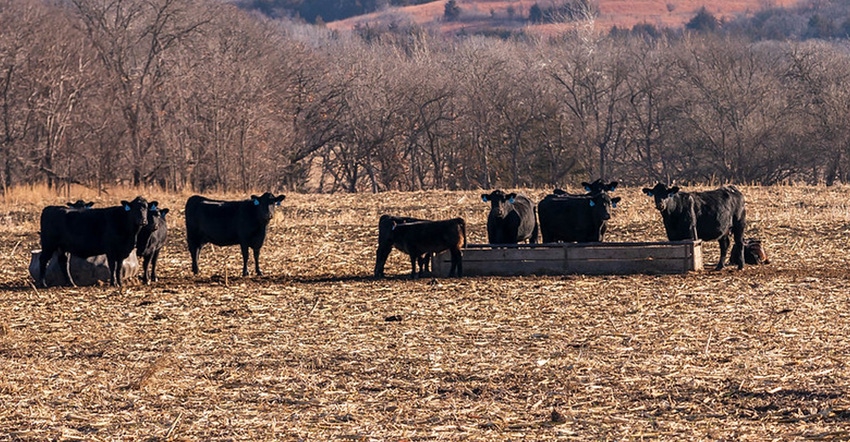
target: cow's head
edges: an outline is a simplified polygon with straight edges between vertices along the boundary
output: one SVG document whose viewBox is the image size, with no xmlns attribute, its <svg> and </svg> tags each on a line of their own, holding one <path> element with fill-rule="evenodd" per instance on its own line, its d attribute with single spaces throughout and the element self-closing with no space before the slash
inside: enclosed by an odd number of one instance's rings
<svg viewBox="0 0 850 442">
<path fill-rule="evenodd" d="M 676 186 L 668 188 L 664 183 L 657 183 L 652 189 L 648 188 L 642 188 L 643 192 L 647 195 L 654 198 L 656 208 L 660 211 L 664 211 L 666 208 L 670 197 L 678 193 L 680 189 Z"/>
<path fill-rule="evenodd" d="M 281 202 L 285 199 L 285 195 L 276 196 L 269 192 L 267 192 L 260 196 L 253 195 L 249 197 L 258 219 L 268 222 L 274 217 L 274 210 L 276 206 L 280 206 Z"/>
<path fill-rule="evenodd" d="M 78 200 L 75 202 L 70 202 L 66 203 L 67 207 L 80 210 L 89 209 L 94 205 L 94 202 L 86 202 L 83 200 Z"/>
<path fill-rule="evenodd" d="M 516 193 L 507 194 L 500 190 L 495 190 L 488 194 L 482 194 L 482 201 L 491 203 L 491 216 L 495 215 L 500 218 L 504 218 L 512 208 L 511 206 L 514 202 L 517 195 Z"/>
<path fill-rule="evenodd" d="M 152 231 L 159 229 L 165 223 L 165 219 L 166 215 L 169 211 L 169 209 L 160 207 L 158 201 L 154 201 L 148 204 L 147 219 L 147 227 Z"/>
<path fill-rule="evenodd" d="M 127 218 L 135 229 L 141 228 L 147 224 L 147 220 L 148 202 L 140 196 L 139 196 L 129 202 L 125 201 L 121 201 L 121 205 L 123 209 L 127 214 Z"/>
<path fill-rule="evenodd" d="M 379 247 L 383 244 L 392 243 L 392 233 L 394 228 L 397 223 L 395 219 L 389 215 L 385 214 L 380 217 L 378 225 L 378 241 Z"/>
<path fill-rule="evenodd" d="M 593 194 L 601 192 L 610 192 L 615 190 L 618 185 L 618 181 L 612 181 L 609 183 L 604 183 L 602 179 L 598 179 L 591 183 L 583 182 L 581 184 L 585 191 L 589 194 Z"/>
<path fill-rule="evenodd" d="M 612 208 L 615 208 L 621 199 L 620 197 L 611 198 L 607 193 L 603 192 L 590 196 L 587 200 L 589 205 L 592 209 L 593 213 L 593 218 L 600 221 L 606 221 L 610 219 L 610 212 Z"/>
</svg>

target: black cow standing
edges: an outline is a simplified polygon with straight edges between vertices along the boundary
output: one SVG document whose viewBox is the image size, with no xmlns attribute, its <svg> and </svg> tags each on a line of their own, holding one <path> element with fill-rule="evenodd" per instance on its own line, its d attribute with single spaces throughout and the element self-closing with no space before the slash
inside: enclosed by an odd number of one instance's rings
<svg viewBox="0 0 850 442">
<path fill-rule="evenodd" d="M 251 196 L 249 200 L 235 201 L 218 201 L 195 195 L 188 199 L 185 208 L 185 216 L 188 246 L 192 261 L 192 273 L 199 274 L 198 262 L 200 251 L 203 245 L 209 243 L 220 246 L 240 245 L 243 262 L 242 276 L 248 276 L 247 264 L 249 246 L 253 251 L 256 275 L 263 275 L 259 263 L 259 254 L 267 233 L 267 227 L 274 215 L 274 209 L 285 199 L 284 195 L 276 196 L 266 191 L 262 196 Z"/>
<path fill-rule="evenodd" d="M 602 179 L 598 179 L 591 183 L 585 182 L 580 183 L 586 192 L 585 196 L 601 192 L 610 192 L 615 190 L 619 184 L 618 181 L 612 181 L 609 183 L 605 183 Z M 578 194 L 571 194 L 557 187 L 553 192 L 554 195 L 563 196 L 583 196 Z"/>
<path fill-rule="evenodd" d="M 690 240 L 718 240 L 720 247 L 720 260 L 716 266 L 718 270 L 723 268 L 730 243 L 730 233 L 734 238 L 731 261 L 741 270 L 744 266 L 744 248 L 743 235 L 746 225 L 744 195 L 734 186 L 725 186 L 715 190 L 700 192 L 681 192 L 677 186 L 669 187 L 659 182 L 654 188 L 644 188 L 642 192 L 654 198 L 656 208 L 661 212 L 667 236 L 669 241 Z"/>
<path fill-rule="evenodd" d="M 378 246 L 376 254 L 376 262 L 374 272 L 374 277 L 379 278 L 384 277 L 384 269 L 386 261 L 393 248 L 392 231 L 395 225 L 416 222 L 424 222 L 429 220 L 420 219 L 411 217 L 402 217 L 387 215 L 382 215 L 379 220 L 378 229 Z M 429 271 L 429 264 L 432 257 L 433 253 L 426 253 L 418 257 L 419 275 L 422 276 Z"/>
<path fill-rule="evenodd" d="M 450 250 L 451 256 L 451 264 L 449 276 L 462 276 L 462 255 L 461 248 L 466 246 L 466 236 L 465 221 L 460 218 L 438 221 L 425 221 L 401 223 L 389 221 L 391 228 L 388 236 L 385 240 L 391 242 L 392 246 L 409 255 L 411 263 L 411 278 L 416 278 L 417 274 L 416 270 L 417 262 L 424 254 L 441 252 L 445 250 Z M 384 263 L 379 255 L 376 265 L 376 277 L 382 276 Z"/>
<path fill-rule="evenodd" d="M 160 208 L 158 201 L 154 201 L 149 204 L 147 215 L 147 223 L 140 231 L 137 237 L 137 243 L 136 250 L 137 256 L 142 258 L 143 262 L 142 275 L 142 280 L 144 284 L 157 281 L 156 271 L 159 254 L 167 239 L 167 228 L 166 215 L 170 210 L 166 208 Z M 148 270 L 150 264 L 150 280 L 148 277 Z"/>
<path fill-rule="evenodd" d="M 532 244 L 538 241 L 538 226 L 532 201 L 524 195 L 513 193 L 507 194 L 500 190 L 496 190 L 488 194 L 482 194 L 482 201 L 491 203 L 491 207 L 488 217 L 487 224 L 488 240 L 490 244 L 516 244 L 521 241 L 527 240 Z"/>
<path fill-rule="evenodd" d="M 146 224 L 147 201 L 140 196 L 130 202 L 122 201 L 120 206 L 95 209 L 79 209 L 57 206 L 49 206 L 42 210 L 40 225 L 40 235 L 42 252 L 39 258 L 39 283 L 46 288 L 45 271 L 50 258 L 54 252 L 58 252 L 58 258 L 69 284 L 75 286 L 69 267 L 68 254 L 84 258 L 105 254 L 109 265 L 111 286 L 121 286 L 121 271 L 124 259 L 135 249 L 138 231 Z"/>
<path fill-rule="evenodd" d="M 589 195 L 547 195 L 538 205 L 538 214 L 540 221 L 540 231 L 544 243 L 559 242 L 602 242 L 607 229 L 607 223 L 610 218 L 610 211 L 620 201 L 620 197 L 611 198 L 605 191 Z"/>
<path fill-rule="evenodd" d="M 66 206 L 73 209 L 87 209 L 91 208 L 94 204 L 94 202 L 87 202 L 83 200 L 78 200 L 75 202 L 70 202 L 66 203 Z"/>
</svg>

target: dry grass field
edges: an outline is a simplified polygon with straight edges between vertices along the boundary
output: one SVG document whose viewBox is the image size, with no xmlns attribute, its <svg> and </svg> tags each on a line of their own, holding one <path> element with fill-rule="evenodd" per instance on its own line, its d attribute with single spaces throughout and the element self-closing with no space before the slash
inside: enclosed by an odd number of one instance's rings
<svg viewBox="0 0 850 442">
<path fill-rule="evenodd" d="M 160 264 L 160 282 L 147 286 L 35 289 L 26 272 L 30 250 L 38 247 L 38 214 L 43 205 L 67 202 L 38 189 L 11 192 L 0 210 L 0 440 L 266 440 L 341 441 L 502 440 L 845 440 L 850 438 L 850 280 L 847 276 L 850 220 L 850 187 L 742 187 L 748 199 L 749 235 L 763 239 L 772 258 L 770 266 L 710 271 L 719 254 L 716 242 L 704 246 L 706 271 L 682 275 L 502 277 L 407 280 L 408 262 L 395 251 L 387 264 L 388 279 L 372 281 L 377 219 L 382 212 L 432 218 L 466 217 L 471 242 L 484 242 L 487 206 L 479 200 L 479 192 L 445 192 L 315 195 L 289 194 L 273 223 L 260 261 L 267 276 L 240 278 L 239 247 L 204 249 L 199 277 L 191 276 L 181 211 L 187 195 L 144 195 L 172 209 L 169 243 Z M 663 240 L 660 216 L 637 187 L 616 190 L 623 200 L 609 226 L 610 241 Z M 71 195 L 95 200 L 100 208 L 135 196 L 135 191 L 113 191 L 111 196 Z M 527 191 L 536 199 L 546 192 Z"/>
<path fill-rule="evenodd" d="M 446 1 L 439 1 L 418 5 L 388 8 L 378 12 L 327 23 L 330 29 L 350 30 L 357 26 L 410 22 L 438 27 L 442 32 L 455 33 L 461 31 L 472 32 L 497 28 L 520 28 L 531 34 L 556 35 L 573 28 L 575 24 L 566 23 L 533 25 L 507 19 L 512 15 L 508 11 L 513 10 L 516 17 L 527 17 L 531 7 L 536 4 L 544 8 L 561 3 L 533 0 L 457 0 L 462 12 L 461 19 L 453 22 L 443 20 Z M 721 20 L 728 20 L 740 15 L 748 16 L 764 9 L 775 7 L 791 7 L 798 4 L 800 0 L 721 0 L 708 3 L 700 0 L 598 0 L 599 15 L 593 21 L 593 28 L 600 32 L 606 32 L 614 26 L 630 29 L 637 24 L 648 24 L 658 27 L 681 28 L 703 8 Z"/>
</svg>

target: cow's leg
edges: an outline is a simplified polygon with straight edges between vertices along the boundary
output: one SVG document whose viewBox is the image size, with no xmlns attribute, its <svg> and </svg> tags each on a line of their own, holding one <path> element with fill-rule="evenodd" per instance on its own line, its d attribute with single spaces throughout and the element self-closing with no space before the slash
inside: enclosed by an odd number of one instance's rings
<svg viewBox="0 0 850 442">
<path fill-rule="evenodd" d="M 384 277 L 384 270 L 386 261 L 392 250 L 392 244 L 391 243 L 387 244 L 379 244 L 378 248 L 376 252 L 376 260 L 374 272 L 374 278 L 380 278 Z"/>
<path fill-rule="evenodd" d="M 115 260 L 115 269 L 114 273 L 115 277 L 115 286 L 120 287 L 122 286 L 122 274 L 124 258 L 120 258 Z"/>
<path fill-rule="evenodd" d="M 429 263 L 432 255 L 430 252 L 425 254 L 421 255 L 417 258 L 419 268 L 419 272 L 420 278 L 430 272 Z"/>
<path fill-rule="evenodd" d="M 200 244 L 194 245 L 196 244 L 189 243 L 189 251 L 191 256 L 192 264 L 192 271 L 194 275 L 198 275 L 199 271 L 198 260 L 199 262 L 199 255 L 201 248 Z"/>
<path fill-rule="evenodd" d="M 411 265 L 411 279 L 416 279 L 417 275 L 417 263 L 418 257 L 419 255 L 415 253 L 411 253 L 409 254 Z"/>
<path fill-rule="evenodd" d="M 117 275 L 118 270 L 118 262 L 119 261 L 108 255 L 107 254 L 107 259 L 108 265 L 110 272 L 110 285 L 114 287 L 116 286 L 120 286 L 120 275 Z"/>
<path fill-rule="evenodd" d="M 715 269 L 718 270 L 722 269 L 724 266 L 730 244 L 730 239 L 728 233 L 727 235 L 721 236 L 718 240 L 720 247 L 720 259 Z"/>
<path fill-rule="evenodd" d="M 151 265 L 150 280 L 155 283 L 158 279 L 156 275 L 156 271 L 158 259 L 158 256 L 160 252 L 160 250 L 156 250 L 153 254 L 151 258 Z"/>
<path fill-rule="evenodd" d="M 451 256 L 451 264 L 449 276 L 453 276 L 462 277 L 462 253 L 459 248 L 454 248 L 450 250 Z"/>
<path fill-rule="evenodd" d="M 142 280 L 143 284 L 147 285 L 149 284 L 148 273 L 148 268 L 151 260 L 151 256 L 149 255 L 144 255 L 143 257 L 142 270 Z"/>
<path fill-rule="evenodd" d="M 52 248 L 48 249 L 43 248 L 41 253 L 39 256 L 39 274 L 37 283 L 42 287 L 47 287 L 45 276 L 47 266 L 51 256 L 52 256 L 55 251 L 56 250 Z"/>
<path fill-rule="evenodd" d="M 247 261 L 248 263 L 248 245 L 246 244 L 241 244 L 240 246 L 243 264 L 242 272 L 242 276 L 248 276 Z"/>
<path fill-rule="evenodd" d="M 260 250 L 261 246 L 258 246 L 253 248 L 253 254 L 255 267 L 255 271 L 256 275 L 260 276 L 264 275 L 260 268 L 259 262 Z"/>
<path fill-rule="evenodd" d="M 746 223 L 744 217 L 745 216 L 742 212 L 741 218 L 733 220 L 732 233 L 734 237 L 734 241 L 735 245 L 732 250 L 733 257 L 738 260 L 738 269 L 742 270 L 745 264 L 744 249 L 745 249 L 744 240 L 744 232 Z"/>
</svg>

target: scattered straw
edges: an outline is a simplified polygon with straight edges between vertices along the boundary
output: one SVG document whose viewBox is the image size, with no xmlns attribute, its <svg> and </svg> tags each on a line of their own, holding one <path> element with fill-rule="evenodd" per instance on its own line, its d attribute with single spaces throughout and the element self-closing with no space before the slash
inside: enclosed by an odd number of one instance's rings
<svg viewBox="0 0 850 442">
<path fill-rule="evenodd" d="M 38 248 L 37 223 L 39 207 L 65 200 L 29 201 L 19 194 L 1 210 L 0 235 L 0 254 L 0 365 L 0 433 L 21 440 L 138 440 L 152 437 L 167 440 L 580 440 L 597 439 L 730 440 L 847 439 L 850 414 L 848 356 L 850 345 L 850 281 L 846 278 L 850 235 L 849 188 L 743 188 L 748 200 L 748 235 L 762 238 L 772 261 L 771 265 L 682 275 L 582 276 L 407 280 L 408 261 L 395 250 L 387 263 L 385 280 L 372 281 L 378 215 L 388 213 L 430 218 L 466 217 L 471 242 L 486 242 L 486 207 L 473 192 L 390 193 L 379 195 L 289 195 L 270 229 L 260 260 L 266 276 L 242 278 L 238 247 L 202 251 L 200 276 L 191 275 L 181 210 L 186 196 L 152 195 L 172 210 L 168 247 L 160 259 L 159 282 L 146 286 L 34 289 L 26 273 L 30 249 Z M 625 188 L 609 229 L 611 241 L 663 240 L 661 218 L 638 188 Z M 714 267 L 719 251 L 715 242 L 704 247 L 706 268 Z M 546 191 L 526 191 L 539 199 Z"/>
</svg>

